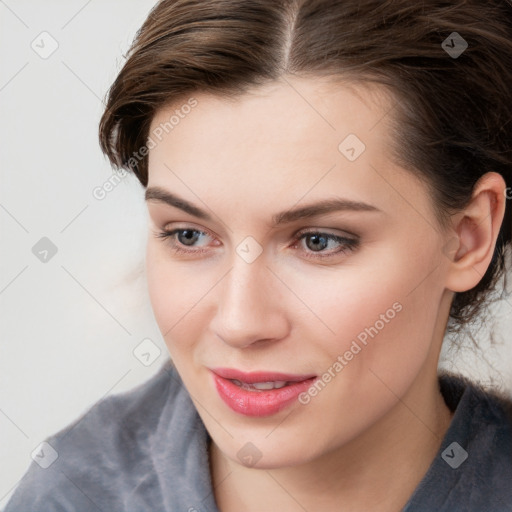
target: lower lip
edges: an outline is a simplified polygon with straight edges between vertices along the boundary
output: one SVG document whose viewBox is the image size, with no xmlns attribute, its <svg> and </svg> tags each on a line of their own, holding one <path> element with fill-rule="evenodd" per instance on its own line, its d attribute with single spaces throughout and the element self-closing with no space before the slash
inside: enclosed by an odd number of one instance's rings
<svg viewBox="0 0 512 512">
<path fill-rule="evenodd" d="M 316 378 L 311 378 L 304 381 L 293 383 L 279 389 L 250 391 L 243 389 L 227 379 L 213 373 L 216 388 L 221 398 L 232 410 L 245 416 L 258 417 L 268 416 L 277 413 L 293 403 L 301 393 L 306 391 Z"/>
</svg>

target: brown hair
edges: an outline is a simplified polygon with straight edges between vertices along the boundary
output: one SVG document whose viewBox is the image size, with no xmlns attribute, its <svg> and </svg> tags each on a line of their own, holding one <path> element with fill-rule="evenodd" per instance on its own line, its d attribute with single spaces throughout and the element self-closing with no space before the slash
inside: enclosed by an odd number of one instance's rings
<svg viewBox="0 0 512 512">
<path fill-rule="evenodd" d="M 100 123 L 100 144 L 113 166 L 132 170 L 144 187 L 148 181 L 147 152 L 140 151 L 147 143 L 151 121 L 159 109 L 197 91 L 233 97 L 288 73 L 304 77 L 350 77 L 356 81 L 381 83 L 391 91 L 395 102 L 392 114 L 394 157 L 429 185 L 440 226 L 446 227 L 450 215 L 468 204 L 476 181 L 489 170 L 501 173 L 508 187 L 512 187 L 512 5 L 506 0 L 426 0 L 421 2 L 400 0 L 162 0 L 153 9 L 137 34 L 124 66 L 109 91 L 106 108 Z M 454 331 L 475 318 L 505 269 L 505 248 L 510 244 L 512 231 L 508 205 L 491 263 L 477 286 L 468 291 L 456 294 L 450 312 Z M 454 40 L 461 41 L 453 32 L 457 32 L 469 46 L 461 55 L 449 54 Z"/>
</svg>

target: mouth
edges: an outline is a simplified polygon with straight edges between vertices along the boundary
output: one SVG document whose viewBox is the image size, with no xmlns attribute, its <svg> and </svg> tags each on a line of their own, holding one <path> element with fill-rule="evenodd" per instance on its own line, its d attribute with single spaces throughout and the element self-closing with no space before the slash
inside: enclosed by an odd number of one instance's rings
<svg viewBox="0 0 512 512">
<path fill-rule="evenodd" d="M 255 372 L 247 373 L 232 369 L 216 368 L 211 371 L 216 389 L 221 399 L 234 411 L 242 415 L 256 417 L 269 416 L 278 412 L 289 406 L 297 400 L 298 396 L 309 388 L 316 378 L 316 375 L 295 375 L 276 372 Z"/>
</svg>

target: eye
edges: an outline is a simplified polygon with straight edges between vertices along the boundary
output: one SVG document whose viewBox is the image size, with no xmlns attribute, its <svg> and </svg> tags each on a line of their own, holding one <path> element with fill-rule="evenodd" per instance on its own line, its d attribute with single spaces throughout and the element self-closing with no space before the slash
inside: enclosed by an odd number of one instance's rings
<svg viewBox="0 0 512 512">
<path fill-rule="evenodd" d="M 170 245 L 172 250 L 177 253 L 197 253 L 206 252 L 203 250 L 198 250 L 195 248 L 207 245 L 208 241 L 203 240 L 206 237 L 212 238 L 205 232 L 194 228 L 189 227 L 185 228 L 179 228 L 172 230 L 165 230 L 155 233 L 155 236 L 164 240 Z M 198 241 L 202 241 L 203 243 L 199 245 L 195 245 Z M 191 247 L 191 250 L 183 249 L 183 247 Z"/>
<path fill-rule="evenodd" d="M 177 240 L 183 245 L 188 246 L 192 246 L 196 243 L 200 236 L 206 234 L 197 230 L 187 229 L 182 229 L 184 230 L 179 230 L 175 232 Z"/>
<path fill-rule="evenodd" d="M 327 258 L 353 251 L 359 247 L 359 239 L 345 237 L 331 233 L 316 231 L 303 232 L 296 235 L 292 248 L 296 249 L 299 245 L 303 246 L 299 249 L 304 253 L 306 258 Z M 178 253 L 191 255 L 209 252 L 206 248 L 214 237 L 206 232 L 192 227 L 185 227 L 171 230 L 164 230 L 155 233 L 155 236 L 166 241 L 173 252 Z M 217 241 L 215 245 L 220 245 Z"/>
<path fill-rule="evenodd" d="M 298 235 L 297 241 L 307 248 L 305 251 L 307 258 L 325 258 L 355 250 L 359 245 L 359 240 L 356 238 L 343 237 L 335 234 L 316 231 L 311 231 L 307 232 L 303 232 Z M 325 250 L 331 248 L 330 252 Z"/>
</svg>

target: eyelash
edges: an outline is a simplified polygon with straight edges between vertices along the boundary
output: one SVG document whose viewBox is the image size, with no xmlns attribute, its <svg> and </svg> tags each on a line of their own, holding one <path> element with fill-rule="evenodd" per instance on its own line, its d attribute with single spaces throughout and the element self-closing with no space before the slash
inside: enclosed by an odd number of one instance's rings
<svg viewBox="0 0 512 512">
<path fill-rule="evenodd" d="M 344 245 L 340 249 L 324 254 L 312 251 L 308 252 L 306 258 L 315 259 L 330 258 L 336 255 L 347 253 L 356 250 L 359 246 L 359 240 L 355 239 L 342 237 L 331 233 L 327 233 L 320 231 L 301 231 L 296 236 L 292 246 L 294 247 L 308 236 L 319 235 L 333 241 Z M 171 230 L 165 230 L 155 233 L 156 237 L 164 240 L 171 248 L 175 253 L 188 255 L 205 253 L 207 250 L 200 250 L 194 249 L 192 250 L 184 249 L 176 243 L 175 235 L 185 231 L 191 231 L 209 236 L 206 232 L 193 228 L 179 228 Z"/>
</svg>

